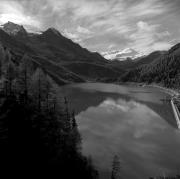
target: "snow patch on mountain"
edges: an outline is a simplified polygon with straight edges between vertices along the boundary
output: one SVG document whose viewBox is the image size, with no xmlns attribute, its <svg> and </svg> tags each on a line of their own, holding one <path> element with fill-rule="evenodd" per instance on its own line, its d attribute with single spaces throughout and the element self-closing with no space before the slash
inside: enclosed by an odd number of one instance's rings
<svg viewBox="0 0 180 179">
<path fill-rule="evenodd" d="M 132 59 L 136 58 L 140 56 L 141 56 L 143 55 L 138 53 L 138 52 L 131 48 L 126 48 L 122 50 L 114 50 L 106 52 L 102 52 L 101 55 L 105 56 L 103 57 L 109 60 L 116 60 L 123 61 L 127 59 L 128 58 L 132 58 Z"/>
</svg>

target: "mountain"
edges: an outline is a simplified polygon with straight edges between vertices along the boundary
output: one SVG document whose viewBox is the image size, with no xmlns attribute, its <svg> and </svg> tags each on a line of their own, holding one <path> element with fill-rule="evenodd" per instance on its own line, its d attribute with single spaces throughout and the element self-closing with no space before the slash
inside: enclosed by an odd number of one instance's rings
<svg viewBox="0 0 180 179">
<path fill-rule="evenodd" d="M 105 63 L 107 62 L 102 56 L 98 55 L 95 53 L 90 52 L 86 49 L 81 47 L 80 45 L 73 42 L 72 40 L 68 39 L 60 34 L 56 29 L 50 28 L 38 36 L 37 35 L 36 41 L 32 41 L 32 42 L 35 46 L 38 41 L 38 45 L 42 46 L 52 53 L 56 59 L 57 58 L 60 57 L 60 60 L 63 61 L 84 61 L 98 63 Z M 46 46 L 43 45 L 46 44 Z"/>
<path fill-rule="evenodd" d="M 11 22 L 9 22 L 3 25 L 3 30 L 9 34 L 10 35 L 15 35 L 13 36 L 20 35 L 27 35 L 27 33 L 23 26 L 18 25 Z"/>
<path fill-rule="evenodd" d="M 96 80 L 100 78 L 106 79 L 111 78 L 117 78 L 121 75 L 122 71 L 114 69 L 107 65 L 109 61 L 102 57 L 100 54 L 88 51 L 87 49 L 81 47 L 80 45 L 65 37 L 57 30 L 53 28 L 50 28 L 40 34 L 35 34 L 29 33 L 25 30 L 23 26 L 18 25 L 11 22 L 7 22 L 9 23 L 4 24 L 0 30 L 0 42 L 4 48 L 8 48 L 11 53 L 18 59 L 22 58 L 24 54 L 28 55 L 35 62 L 43 68 L 47 68 L 48 72 L 57 78 L 59 77 L 65 83 L 77 81 L 81 82 L 87 80 Z M 92 65 L 95 70 L 91 73 L 84 73 L 84 70 L 90 71 L 92 69 Z"/>
<path fill-rule="evenodd" d="M 122 75 L 124 71 L 123 70 L 119 71 L 115 69 L 113 69 L 108 66 L 103 65 L 99 64 L 90 63 L 84 62 L 75 62 L 73 63 L 65 63 L 64 66 L 68 69 L 76 74 L 77 74 L 85 79 L 89 80 L 94 79 L 97 81 L 102 81 L 106 82 L 110 81 L 115 81 Z"/>
<path fill-rule="evenodd" d="M 2 29 L 7 33 L 10 35 L 15 37 L 21 40 L 26 40 L 28 38 L 28 34 L 24 28 L 23 26 L 15 24 L 16 23 L 9 22 L 5 24 L 4 24 Z"/>
<path fill-rule="evenodd" d="M 146 56 L 142 57 L 141 57 L 134 59 L 134 65 L 130 68 L 134 67 L 132 68 L 138 67 L 142 65 L 149 64 L 158 59 L 164 54 L 167 52 L 163 51 L 156 51 L 154 52 L 153 52 Z"/>
<path fill-rule="evenodd" d="M 174 53 L 172 54 L 176 55 L 180 55 L 180 43 L 177 44 L 171 48 L 168 52 L 170 54 Z"/>
<path fill-rule="evenodd" d="M 34 54 L 36 53 L 32 50 L 34 49 L 32 49 L 24 43 L 18 40 L 14 35 L 10 35 L 2 29 L 0 29 L 0 43 L 5 47 L 6 47 L 15 52 L 23 54 L 26 53 L 30 54 Z"/>
<path fill-rule="evenodd" d="M 15 66 L 19 66 L 21 62 L 25 59 L 26 59 L 30 60 L 34 67 L 34 71 L 36 68 L 40 68 L 46 71 L 46 73 L 60 85 L 66 84 L 72 82 L 84 82 L 85 80 L 74 73 L 70 71 L 69 71 L 62 66 L 59 66 L 51 62 L 44 58 L 36 56 L 30 56 L 25 54 L 23 55 L 20 53 L 18 53 L 8 49 L 9 48 L 5 47 L 0 43 L 0 66 L 2 62 L 4 66 L 4 63 L 8 63 L 5 61 L 11 61 Z"/>
<path fill-rule="evenodd" d="M 180 86 L 180 44 L 178 44 L 174 46 L 167 52 L 159 56 L 161 57 L 154 55 L 159 58 L 154 58 L 154 60 L 147 64 L 131 69 L 122 76 L 121 75 L 120 81 L 142 82 L 149 83 L 159 83 L 163 85 L 163 86 L 170 87 L 179 88 Z"/>
<path fill-rule="evenodd" d="M 0 27 L 0 43 L 3 48 L 8 50 L 13 60 L 17 63 L 23 59 L 24 55 L 31 59 L 36 66 L 46 69 L 47 73 L 60 84 L 72 83 L 73 82 L 97 81 L 113 82 L 119 80 L 124 81 L 153 82 L 162 83 L 166 85 L 166 86 L 170 84 L 173 86 L 177 81 L 179 73 L 179 66 L 180 44 L 175 45 L 168 51 L 156 51 L 146 56 L 139 57 L 134 59 L 130 58 L 127 58 L 128 55 L 138 53 L 129 48 L 122 51 L 115 51 L 109 54 L 107 52 L 106 55 L 115 55 L 115 60 L 108 60 L 99 54 L 97 53 L 91 52 L 86 49 L 81 47 L 80 45 L 65 37 L 57 30 L 53 28 L 50 28 L 39 34 L 28 33 L 22 26 L 9 22 Z M 125 60 L 119 62 L 119 58 L 122 58 L 126 56 Z"/>
<path fill-rule="evenodd" d="M 146 56 L 139 57 L 134 59 L 129 58 L 125 58 L 127 59 L 123 61 L 115 60 L 113 60 L 111 64 L 108 64 L 113 68 L 117 69 L 121 70 L 125 69 L 128 70 L 133 69 L 139 67 L 143 65 L 149 64 L 161 57 L 164 54 L 168 52 L 162 51 L 156 51 Z"/>
</svg>

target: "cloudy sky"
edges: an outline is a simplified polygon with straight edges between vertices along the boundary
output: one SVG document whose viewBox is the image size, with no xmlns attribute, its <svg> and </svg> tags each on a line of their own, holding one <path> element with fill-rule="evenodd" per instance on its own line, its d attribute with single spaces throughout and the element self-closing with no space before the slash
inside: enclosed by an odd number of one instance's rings
<svg viewBox="0 0 180 179">
<path fill-rule="evenodd" d="M 111 52 L 120 51 L 119 54 L 127 54 L 136 55 L 147 54 L 155 50 L 165 50 L 180 41 L 180 0 L 0 0 L 0 24 L 10 21 L 23 25 L 30 31 L 41 31 L 45 30 L 49 27 L 57 28 L 61 33 L 82 45 L 92 51 L 105 52 Z"/>
</svg>

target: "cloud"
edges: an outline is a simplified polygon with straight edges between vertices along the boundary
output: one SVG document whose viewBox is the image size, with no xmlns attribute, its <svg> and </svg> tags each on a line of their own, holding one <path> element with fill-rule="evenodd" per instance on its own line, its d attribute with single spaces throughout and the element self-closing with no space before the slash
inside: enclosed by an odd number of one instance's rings
<svg viewBox="0 0 180 179">
<path fill-rule="evenodd" d="M 76 1 L 77 7 L 76 5 L 75 14 L 76 16 L 81 18 L 82 17 L 92 16 L 96 16 L 106 12 L 109 8 L 108 8 L 107 4 L 102 1 L 97 1 L 95 4 L 95 1 Z"/>
<path fill-rule="evenodd" d="M 31 27 L 35 27 L 33 28 L 36 29 L 41 27 L 41 23 L 39 21 L 34 18 L 30 16 L 25 14 L 23 7 L 18 3 L 14 1 L 6 1 L 2 0 L 1 2 L 0 11 L 0 24 L 3 24 L 7 22 L 7 21 L 11 21 L 18 24 L 24 25 L 26 28 L 31 29 Z"/>
<path fill-rule="evenodd" d="M 77 32 L 84 34 L 91 34 L 92 32 L 86 28 L 79 26 L 78 25 Z"/>
<path fill-rule="evenodd" d="M 171 43 L 165 42 L 157 42 L 152 45 L 152 49 L 153 51 L 160 50 L 164 50 L 171 49 L 169 48 L 173 45 Z"/>
<path fill-rule="evenodd" d="M 73 40 L 75 42 L 81 42 L 81 40 L 78 34 L 72 33 L 65 29 L 62 33 L 64 36 L 68 38 Z"/>
<path fill-rule="evenodd" d="M 109 112 L 112 111 L 117 110 L 121 110 L 119 111 L 124 112 L 128 113 L 126 112 L 130 111 L 139 106 L 139 104 L 135 102 L 132 101 L 128 102 L 121 100 L 118 100 L 116 101 L 110 98 L 108 99 L 107 99 L 102 103 L 98 106 L 101 107 L 106 108 Z M 128 106 L 127 104 L 128 103 Z"/>
<path fill-rule="evenodd" d="M 138 50 L 139 54 L 147 53 L 157 47 L 158 49 L 167 48 L 171 43 L 172 39 L 174 39 L 173 44 L 179 40 L 180 32 L 176 29 L 180 29 L 180 24 L 178 23 L 180 15 L 179 11 L 180 1 L 178 0 L 101 0 L 75 0 L 71 1 L 65 0 L 0 0 L 0 23 L 4 23 L 7 21 L 12 21 L 16 23 L 24 25 L 29 30 L 34 31 L 47 29 L 49 27 L 56 27 L 60 32 L 64 32 L 67 37 L 79 43 L 92 51 L 98 51 L 100 52 L 118 50 L 120 51 L 127 48 Z"/>
<path fill-rule="evenodd" d="M 140 1 L 130 8 L 129 7 L 128 13 L 129 13 L 135 16 L 136 17 L 149 16 L 153 17 L 151 16 L 156 16 L 162 14 L 167 11 L 167 7 L 165 6 L 164 5 L 162 1 L 154 0 L 142 0 L 144 1 Z"/>
<path fill-rule="evenodd" d="M 115 44 L 111 44 L 108 46 L 108 50 L 110 50 L 114 48 L 115 46 Z M 103 54 L 103 53 L 102 52 L 102 54 Z"/>
<path fill-rule="evenodd" d="M 135 32 L 129 36 L 129 39 L 132 41 L 128 44 L 137 51 L 143 53 L 143 54 L 147 54 L 155 50 L 166 50 L 172 46 L 172 44 L 164 37 L 169 37 L 170 35 L 170 33 L 166 31 L 162 32 L 159 32 L 160 26 L 159 24 L 154 24 L 156 25 L 151 24 L 147 24 L 149 23 L 143 21 L 139 21 L 137 24 L 137 27 Z"/>
</svg>

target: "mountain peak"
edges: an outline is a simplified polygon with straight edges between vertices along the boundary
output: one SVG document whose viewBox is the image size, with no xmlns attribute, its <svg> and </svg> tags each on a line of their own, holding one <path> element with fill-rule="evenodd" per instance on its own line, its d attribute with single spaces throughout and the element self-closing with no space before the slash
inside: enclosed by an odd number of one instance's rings
<svg viewBox="0 0 180 179">
<path fill-rule="evenodd" d="M 180 43 L 177 44 L 172 47 L 171 48 L 169 51 L 169 53 L 172 53 L 176 51 L 177 51 L 179 55 L 180 51 Z"/>
<path fill-rule="evenodd" d="M 16 24 L 12 22 L 9 21 L 3 25 L 3 30 L 7 33 L 11 35 L 15 35 L 19 34 L 19 33 L 24 35 L 27 34 L 27 33 L 23 26 L 21 25 Z"/>
<path fill-rule="evenodd" d="M 57 29 L 50 27 L 52 28 L 48 28 L 45 32 L 45 33 L 49 32 L 47 33 L 52 33 L 56 35 L 61 35 L 59 31 Z"/>
</svg>

